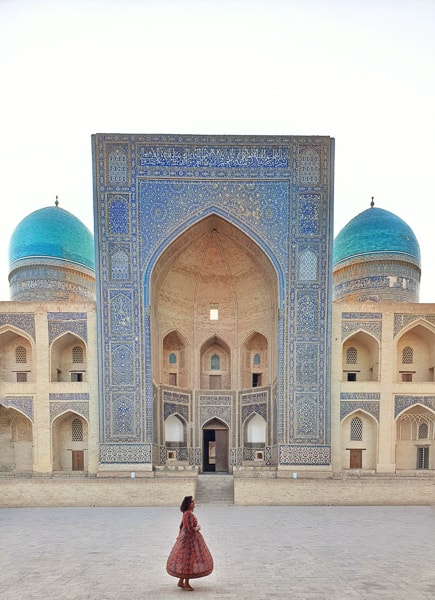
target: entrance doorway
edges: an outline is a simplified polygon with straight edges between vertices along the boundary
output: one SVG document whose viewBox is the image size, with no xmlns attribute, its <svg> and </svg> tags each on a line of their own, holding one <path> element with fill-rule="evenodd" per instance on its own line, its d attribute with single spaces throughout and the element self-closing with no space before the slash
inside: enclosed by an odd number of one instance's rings
<svg viewBox="0 0 435 600">
<path fill-rule="evenodd" d="M 84 451 L 82 450 L 72 450 L 72 470 L 75 471 L 84 471 Z"/>
<path fill-rule="evenodd" d="M 350 449 L 350 469 L 362 469 L 362 450 L 360 449 Z"/>
<path fill-rule="evenodd" d="M 203 429 L 203 472 L 228 472 L 229 468 L 229 431 L 227 425 L 218 419 L 214 419 L 206 424 Z"/>
</svg>

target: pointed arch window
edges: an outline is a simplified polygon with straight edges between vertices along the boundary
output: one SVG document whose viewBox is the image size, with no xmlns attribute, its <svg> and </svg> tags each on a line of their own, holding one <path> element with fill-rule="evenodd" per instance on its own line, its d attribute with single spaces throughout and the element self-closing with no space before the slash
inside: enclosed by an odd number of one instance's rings
<svg viewBox="0 0 435 600">
<path fill-rule="evenodd" d="M 354 347 L 349 347 L 346 352 L 346 360 L 347 364 L 356 364 L 357 362 L 357 349 Z"/>
<path fill-rule="evenodd" d="M 351 441 L 362 441 L 363 431 L 363 425 L 362 420 L 358 417 L 354 417 L 351 422 L 351 426 L 350 437 Z"/>
<path fill-rule="evenodd" d="M 261 364 L 261 357 L 259 353 L 257 353 L 254 355 L 253 362 L 254 366 L 260 366 Z"/>
<path fill-rule="evenodd" d="M 427 439 L 428 437 L 429 432 L 428 425 L 427 423 L 420 423 L 418 427 L 418 439 Z"/>
<path fill-rule="evenodd" d="M 82 421 L 78 418 L 74 418 L 71 424 L 71 437 L 72 441 L 83 441 L 83 425 Z"/>
<path fill-rule="evenodd" d="M 176 364 L 177 362 L 176 354 L 173 352 L 169 354 L 169 364 Z"/>
<path fill-rule="evenodd" d="M 26 363 L 27 361 L 27 355 L 26 348 L 22 346 L 17 346 L 15 352 L 16 363 Z"/>
<path fill-rule="evenodd" d="M 211 356 L 210 363 L 211 370 L 220 370 L 220 357 L 218 354 L 214 354 Z"/>
<path fill-rule="evenodd" d="M 72 350 L 72 362 L 75 363 L 83 363 L 83 348 L 79 346 L 74 346 Z"/>
<path fill-rule="evenodd" d="M 407 346 L 403 348 L 402 353 L 402 364 L 412 364 L 413 362 L 413 348 L 409 346 Z"/>
</svg>

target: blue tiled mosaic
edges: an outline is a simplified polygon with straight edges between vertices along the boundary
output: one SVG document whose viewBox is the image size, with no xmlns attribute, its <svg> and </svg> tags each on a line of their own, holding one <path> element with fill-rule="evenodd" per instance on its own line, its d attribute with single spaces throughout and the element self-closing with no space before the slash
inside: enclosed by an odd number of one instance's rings
<svg viewBox="0 0 435 600">
<path fill-rule="evenodd" d="M 109 445 L 115 442 L 153 444 L 155 414 L 159 409 L 159 390 L 153 386 L 151 372 L 151 319 L 149 285 L 151 273 L 163 251 L 187 228 L 210 215 L 217 215 L 245 233 L 269 259 L 275 268 L 279 295 L 278 317 L 277 382 L 272 404 L 274 430 L 270 437 L 283 445 L 290 444 L 295 462 L 318 460 L 324 465 L 325 450 L 330 442 L 329 419 L 330 404 L 327 353 L 329 341 L 330 290 L 329 286 L 332 238 L 332 164 L 333 140 L 324 137 L 258 136 L 180 136 L 100 134 L 93 136 L 94 152 L 95 214 L 99 287 L 98 300 L 101 419 L 102 443 Z M 234 407 L 206 405 L 193 407 L 196 429 L 213 416 L 218 416 L 233 429 Z M 233 446 L 238 457 L 237 432 L 232 431 Z M 190 457 L 194 464 L 200 464 L 198 454 Z M 280 452 L 280 457 L 288 464 L 288 456 Z M 257 402 L 259 414 L 266 411 Z M 110 454 L 116 463 L 117 452 Z M 198 428 L 194 434 L 200 439 Z"/>
</svg>

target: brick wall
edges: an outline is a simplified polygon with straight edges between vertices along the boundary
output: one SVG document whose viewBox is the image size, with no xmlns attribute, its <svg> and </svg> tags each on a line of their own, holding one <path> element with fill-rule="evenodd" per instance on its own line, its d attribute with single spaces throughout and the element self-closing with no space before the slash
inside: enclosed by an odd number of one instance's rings
<svg viewBox="0 0 435 600">
<path fill-rule="evenodd" d="M 377 478 L 340 480 L 328 479 L 271 479 L 235 478 L 234 485 L 234 492 L 235 504 L 242 505 L 431 505 L 435 504 L 435 479 L 411 477 L 403 478 Z"/>
<path fill-rule="evenodd" d="M 0 481 L 0 507 L 71 506 L 179 506 L 185 496 L 190 495 L 194 496 L 196 489 L 196 479 L 192 478 L 145 479 L 139 478 L 133 479 L 120 477 L 111 479 L 70 479 L 44 478 L 22 479 L 16 478 L 4 479 Z"/>
</svg>

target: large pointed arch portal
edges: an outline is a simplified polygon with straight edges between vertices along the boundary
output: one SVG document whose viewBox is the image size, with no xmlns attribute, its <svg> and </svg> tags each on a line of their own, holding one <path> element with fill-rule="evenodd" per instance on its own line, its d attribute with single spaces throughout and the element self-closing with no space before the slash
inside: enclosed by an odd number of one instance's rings
<svg viewBox="0 0 435 600">
<path fill-rule="evenodd" d="M 241 424 L 253 411 L 266 421 L 268 445 L 264 454 L 277 465 L 330 465 L 329 345 L 331 301 L 329 288 L 332 238 L 333 141 L 330 137 L 280 136 L 174 136 L 98 134 L 93 137 L 96 239 L 98 279 L 97 309 L 99 342 L 100 420 L 100 463 L 132 466 L 160 464 L 166 454 L 163 421 L 174 413 L 187 421 L 186 450 L 178 449 L 195 464 L 201 464 L 202 424 L 215 416 L 228 424 L 230 467 L 243 461 Z M 246 340 L 263 340 L 257 349 Z"/>
</svg>

